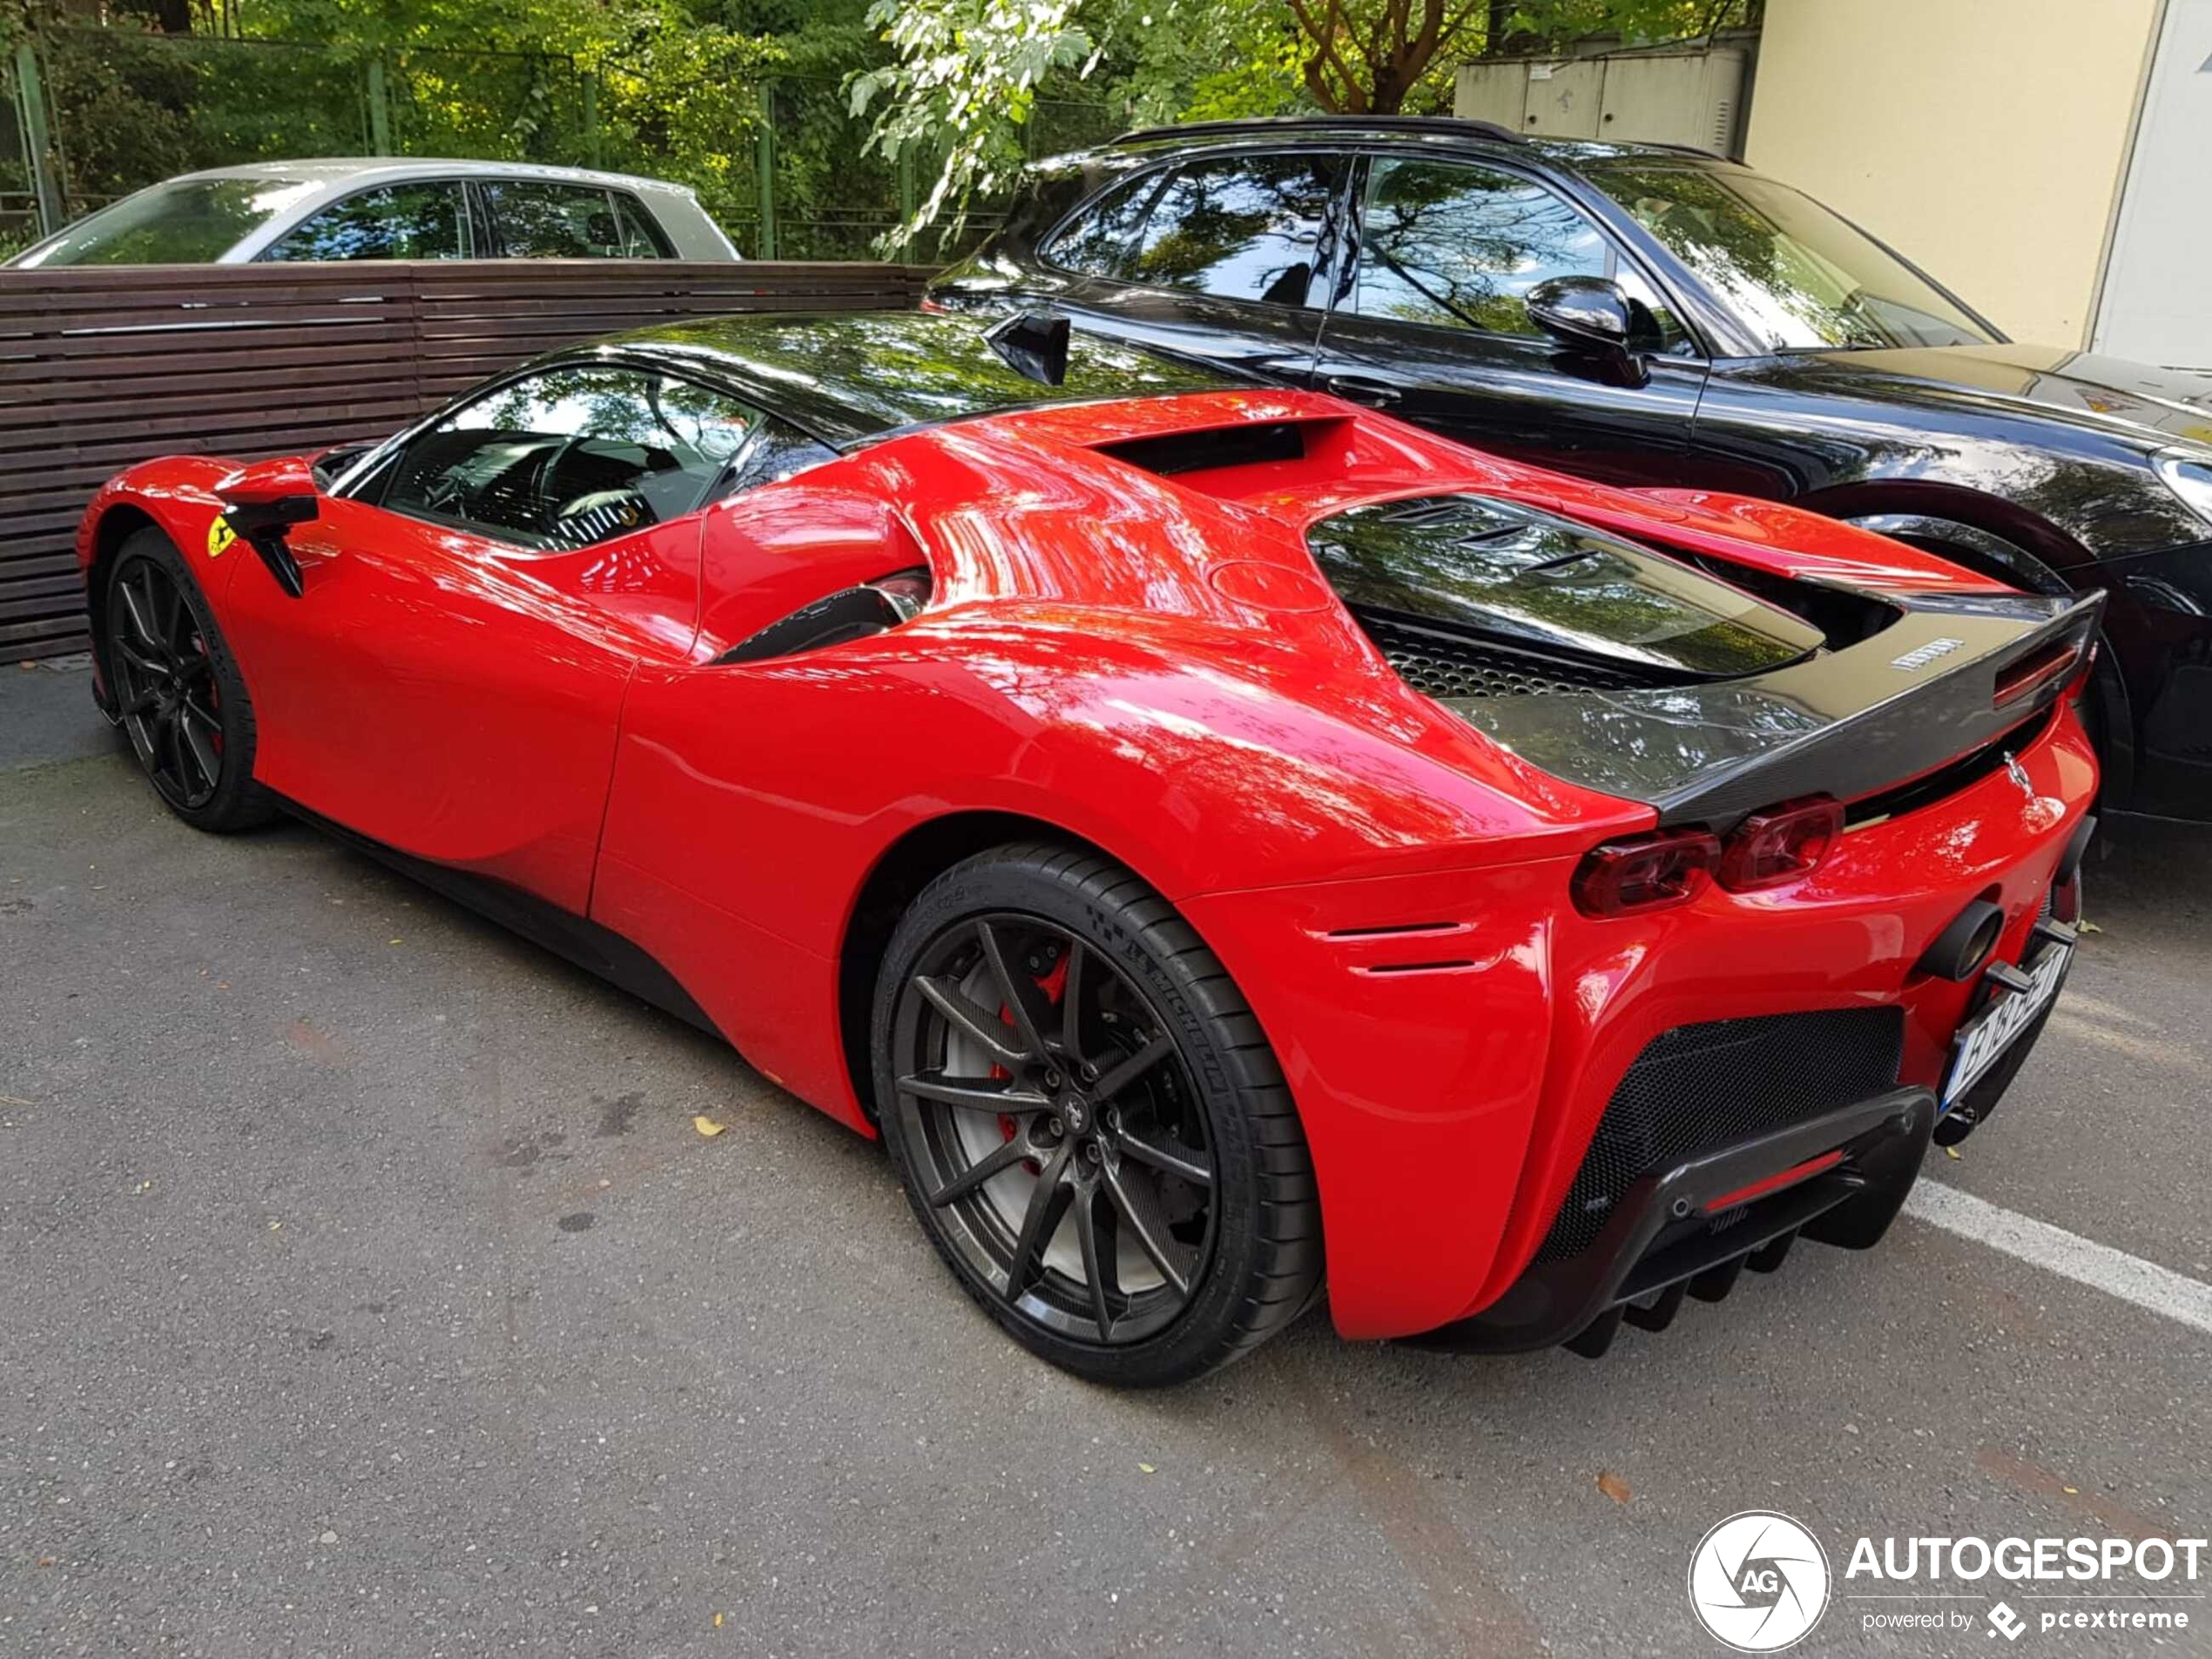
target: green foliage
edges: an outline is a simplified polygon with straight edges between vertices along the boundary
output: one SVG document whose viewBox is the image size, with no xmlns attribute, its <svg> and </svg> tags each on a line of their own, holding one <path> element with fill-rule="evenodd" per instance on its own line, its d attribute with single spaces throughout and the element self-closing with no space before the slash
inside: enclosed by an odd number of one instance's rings
<svg viewBox="0 0 2212 1659">
<path fill-rule="evenodd" d="M 1035 111 L 1040 84 L 1062 71 L 1081 81 L 1097 65 L 1101 54 L 1094 37 L 1074 19 L 1081 0 L 877 0 L 866 17 L 898 54 L 897 63 L 855 76 L 851 85 L 850 111 L 856 118 L 883 99 L 867 149 L 888 159 L 934 152 L 941 158 L 937 174 L 913 219 L 884 239 L 891 249 L 908 246 L 915 231 L 950 210 L 955 226 L 962 224 L 975 197 L 1003 189 L 1027 158 L 1022 132 Z"/>
<path fill-rule="evenodd" d="M 512 158 L 631 171 L 689 184 L 748 252 L 758 238 L 757 140 L 772 129 L 779 253 L 835 258 L 880 248 L 940 253 L 995 207 L 1027 158 L 1095 143 L 1128 125 L 1275 114 L 1338 105 L 1343 75 L 1314 76 L 1322 21 L 1354 83 L 1371 73 L 1356 39 L 1422 15 L 1430 0 L 227 0 L 220 13 L 244 39 L 160 33 L 171 0 L 111 0 L 102 13 L 0 0 L 0 51 L 27 16 L 37 19 L 70 206 L 79 211 L 179 172 L 256 158 L 368 152 L 375 141 L 369 66 L 382 76 L 384 128 L 397 153 Z M 1457 32 L 1379 104 L 1371 84 L 1352 107 L 1449 108 L 1451 64 L 1485 46 L 1494 21 L 1506 45 L 1537 49 L 1602 30 L 1632 40 L 1686 36 L 1755 14 L 1761 0 L 1526 0 L 1494 15 L 1489 0 L 1448 0 L 1444 22 Z M 180 8 L 203 30 L 217 13 L 196 2 Z M 901 219 L 902 172 L 914 182 L 915 212 Z M 98 29 L 64 22 L 91 14 L 110 20 Z"/>
<path fill-rule="evenodd" d="M 111 10 L 113 27 L 65 26 L 46 19 L 39 31 L 67 196 L 76 212 L 181 172 L 253 159 L 370 152 L 375 144 L 369 66 L 381 70 L 386 132 L 395 153 L 514 158 L 615 168 L 687 183 L 745 247 L 759 217 L 756 138 L 772 121 L 777 137 L 775 189 L 786 253 L 854 253 L 897 215 L 897 176 L 887 160 L 863 159 L 841 89 L 848 76 L 881 63 L 887 51 L 863 21 L 868 0 L 232 0 L 226 12 L 245 39 L 163 34 L 152 27 L 154 6 Z"/>
</svg>

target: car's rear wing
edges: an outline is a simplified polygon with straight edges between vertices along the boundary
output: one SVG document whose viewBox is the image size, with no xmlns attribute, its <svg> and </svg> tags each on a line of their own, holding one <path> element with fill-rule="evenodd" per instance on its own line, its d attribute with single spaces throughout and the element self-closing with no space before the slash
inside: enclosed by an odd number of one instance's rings
<svg viewBox="0 0 2212 1659">
<path fill-rule="evenodd" d="M 2086 664 L 2105 601 L 2101 593 L 2057 598 L 2022 594 L 1882 596 L 1902 611 L 1893 624 L 1856 644 L 1748 678 L 1654 688 L 1440 699 L 1501 745 L 1542 770 L 1588 787 L 1654 806 L 1662 826 L 1703 824 L 1723 831 L 1749 813 L 1799 797 L 1823 793 L 1851 802 L 1935 772 L 2038 718 Z"/>
</svg>

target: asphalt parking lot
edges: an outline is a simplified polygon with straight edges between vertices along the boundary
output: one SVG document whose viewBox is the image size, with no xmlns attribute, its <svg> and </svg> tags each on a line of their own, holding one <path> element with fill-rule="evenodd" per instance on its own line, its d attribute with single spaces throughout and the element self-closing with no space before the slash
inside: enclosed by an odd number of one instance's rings
<svg viewBox="0 0 2212 1659">
<path fill-rule="evenodd" d="M 1912 1217 L 1871 1256 L 1810 1248 L 1658 1337 L 1629 1331 L 1597 1364 L 1560 1352 L 1492 1361 L 1339 1342 L 1318 1315 L 1244 1366 L 1179 1393 L 1103 1393 L 1030 1361 L 975 1312 L 930 1254 L 877 1150 L 793 1102 L 716 1044 L 302 827 L 216 840 L 171 819 L 90 707 L 83 671 L 3 669 L 0 690 L 0 1655 L 930 1654 L 1719 1654 L 1685 1606 L 1689 1552 L 1716 1521 L 1750 1507 L 1793 1514 L 1834 1549 L 1857 1534 L 2203 1534 L 2212 1528 L 2212 1330 Z M 2126 828 L 2092 856 L 2089 935 L 2060 1014 L 1990 1128 L 1928 1169 L 1933 1181 L 2199 1283 L 2212 1280 L 2212 833 Z M 1845 1585 L 1802 1652 L 1921 1654 L 2007 1650 L 1988 1630 L 1870 1634 Z M 2197 1601 L 2187 1635 L 2030 1634 L 2016 1651 L 2212 1653 L 2212 1603 Z"/>
</svg>

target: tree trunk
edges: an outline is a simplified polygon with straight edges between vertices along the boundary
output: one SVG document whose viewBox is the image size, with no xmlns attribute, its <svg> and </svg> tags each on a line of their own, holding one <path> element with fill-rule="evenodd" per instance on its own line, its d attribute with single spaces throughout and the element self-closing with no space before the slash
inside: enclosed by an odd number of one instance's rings
<svg viewBox="0 0 2212 1659">
<path fill-rule="evenodd" d="M 192 30 L 192 0 L 157 0 L 154 9 L 157 24 L 163 33 L 172 35 L 189 34 Z"/>
</svg>

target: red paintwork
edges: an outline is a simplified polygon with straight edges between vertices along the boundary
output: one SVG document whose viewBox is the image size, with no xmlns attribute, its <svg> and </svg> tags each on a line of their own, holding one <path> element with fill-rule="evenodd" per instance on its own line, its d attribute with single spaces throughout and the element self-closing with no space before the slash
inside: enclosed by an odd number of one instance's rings
<svg viewBox="0 0 2212 1659">
<path fill-rule="evenodd" d="M 1315 577 L 1303 527 L 1354 502 L 1467 488 L 1516 496 L 1629 533 L 1786 572 L 1835 571 L 1897 590 L 1996 590 L 1997 585 L 1894 543 L 1787 507 L 1694 492 L 1622 492 L 1494 460 L 1330 399 L 1291 391 L 1243 391 L 1006 414 L 907 434 L 685 518 L 570 555 L 534 555 L 341 500 L 292 534 L 306 597 L 285 598 L 242 546 L 211 560 L 206 542 L 224 462 L 172 458 L 132 469 L 100 492 L 79 541 L 87 566 L 132 509 L 166 528 L 206 587 L 254 698 L 265 782 L 326 817 L 410 853 L 509 881 L 621 932 L 661 961 L 754 1064 L 806 1100 L 866 1130 L 840 1034 L 839 965 L 858 893 L 900 838 L 950 813 L 1015 813 L 1103 847 L 1174 900 L 1234 973 L 1277 1048 L 1309 1135 L 1321 1181 L 1333 1317 L 1352 1336 L 1413 1333 L 1478 1311 L 1507 1288 L 1540 1242 L 1615 1082 L 1648 1039 L 1682 1022 L 1883 1001 L 1908 1009 L 1907 1081 L 1934 1082 L 1969 988 L 1909 979 L 1909 964 L 1967 900 L 1998 894 L 2013 958 L 2096 779 L 2092 752 L 2070 709 L 2021 756 L 2033 799 L 2000 773 L 1915 813 L 1845 835 L 1811 878 L 1769 893 L 1721 891 L 1645 917 L 1592 921 L 1567 901 L 1575 860 L 1596 842 L 1650 827 L 1652 811 L 1537 772 L 1403 685 Z M 781 662 L 714 667 L 713 656 L 807 599 L 919 563 L 934 572 L 929 610 L 895 631 Z M 1091 445 L 1170 429 L 1282 418 L 1318 422 L 1306 458 L 1165 481 L 1096 454 Z M 1339 940 L 1338 929 L 1426 927 Z"/>
</svg>

